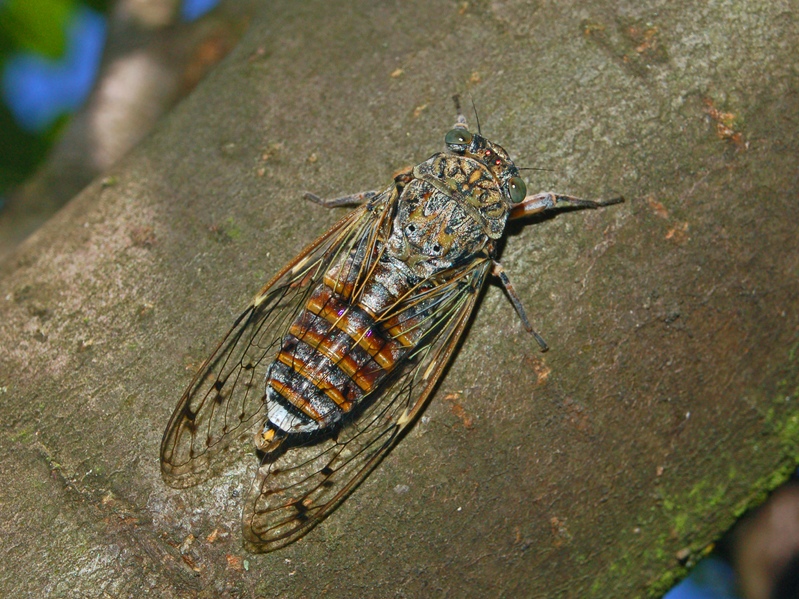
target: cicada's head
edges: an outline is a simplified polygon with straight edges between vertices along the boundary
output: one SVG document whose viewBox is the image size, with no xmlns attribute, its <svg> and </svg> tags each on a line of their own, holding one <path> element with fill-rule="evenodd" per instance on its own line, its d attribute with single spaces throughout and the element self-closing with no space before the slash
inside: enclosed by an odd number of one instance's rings
<svg viewBox="0 0 799 599">
<path fill-rule="evenodd" d="M 470 217 L 479 224 L 485 236 L 491 239 L 499 239 L 503 235 L 507 219 L 513 206 L 525 199 L 526 187 L 518 172 L 504 149 L 481 136 L 470 132 L 465 128 L 456 128 L 447 133 L 445 140 L 451 152 L 435 154 L 412 169 L 414 178 L 430 184 L 447 198 L 457 201 Z"/>
<path fill-rule="evenodd" d="M 444 138 L 449 150 L 455 154 L 473 159 L 485 165 L 493 174 L 499 182 L 504 196 L 511 206 L 522 202 L 526 195 L 526 185 L 506 151 L 499 145 L 491 142 L 481 135 L 470 132 L 464 127 L 456 127 L 449 131 Z"/>
</svg>

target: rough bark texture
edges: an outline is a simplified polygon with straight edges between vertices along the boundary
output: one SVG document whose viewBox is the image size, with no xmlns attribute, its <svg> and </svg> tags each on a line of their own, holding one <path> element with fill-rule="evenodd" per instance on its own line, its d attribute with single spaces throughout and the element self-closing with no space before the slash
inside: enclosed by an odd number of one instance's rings
<svg viewBox="0 0 799 599">
<path fill-rule="evenodd" d="M 797 462 L 799 311 L 799 143 L 796 5 L 789 2 L 562 2 L 413 0 L 400 2 L 296 2 L 266 1 L 240 46 L 108 179 L 90 186 L 5 262 L 0 273 L 0 473 L 1 594 L 5 596 L 98 597 L 526 596 L 627 597 L 661 594 L 741 514 L 785 478 Z M 551 189 L 588 197 L 627 196 L 628 203 L 596 212 L 567 214 L 511 231 L 502 258 L 534 322 L 553 349 L 542 355 L 498 287 L 489 287 L 463 345 L 422 419 L 375 473 L 333 516 L 301 541 L 274 554 L 254 557 L 241 551 L 238 500 L 255 457 L 244 453 L 238 469 L 189 491 L 170 490 L 160 481 L 157 456 L 163 426 L 194 369 L 265 280 L 339 216 L 303 202 L 303 189 L 329 195 L 384 186 L 393 170 L 437 152 L 453 119 L 452 93 L 470 94 L 478 109 L 484 134 L 510 150 L 520 164 L 553 170 L 527 172 L 528 189 Z"/>
</svg>

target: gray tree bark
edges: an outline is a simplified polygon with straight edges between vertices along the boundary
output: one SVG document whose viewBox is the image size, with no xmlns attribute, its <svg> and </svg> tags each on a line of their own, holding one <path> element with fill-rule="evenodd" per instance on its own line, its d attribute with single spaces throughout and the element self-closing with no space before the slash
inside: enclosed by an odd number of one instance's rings
<svg viewBox="0 0 799 599">
<path fill-rule="evenodd" d="M 431 597 L 627 597 L 660 595 L 746 510 L 787 477 L 797 463 L 799 308 L 799 161 L 796 3 L 787 2 L 541 2 L 527 1 L 284 2 L 264 2 L 239 48 L 114 171 L 88 187 L 0 267 L 0 473 L 1 595 L 64 597 Z M 256 460 L 246 451 L 235 469 L 192 490 L 167 489 L 159 477 L 158 448 L 165 423 L 192 374 L 263 282 L 340 216 L 302 201 L 306 189 L 327 196 L 384 186 L 394 170 L 438 152 L 453 121 L 452 94 L 474 99 L 484 135 L 508 149 L 520 165 L 552 170 L 524 172 L 531 191 L 551 189 L 590 198 L 624 195 L 628 203 L 595 212 L 573 213 L 512 229 L 501 257 L 535 325 L 553 349 L 542 355 L 498 287 L 489 288 L 456 358 L 420 421 L 361 488 L 324 523 L 296 544 L 269 555 L 248 555 L 240 548 L 239 500 Z"/>
</svg>

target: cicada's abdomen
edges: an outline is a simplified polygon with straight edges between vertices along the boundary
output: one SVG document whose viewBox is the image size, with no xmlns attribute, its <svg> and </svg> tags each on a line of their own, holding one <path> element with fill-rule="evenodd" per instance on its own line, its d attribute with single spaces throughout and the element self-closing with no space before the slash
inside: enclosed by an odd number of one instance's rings
<svg viewBox="0 0 799 599">
<path fill-rule="evenodd" d="M 373 271 L 356 293 L 355 286 L 363 259 L 359 252 L 353 252 L 342 264 L 333 267 L 311 294 L 298 318 L 291 324 L 288 334 L 283 338 L 280 351 L 267 373 L 267 417 L 271 426 L 287 433 L 305 433 L 320 430 L 335 424 L 374 390 L 418 342 L 424 332 L 422 307 L 405 312 L 401 320 L 382 318 L 388 306 L 392 305 L 409 289 L 410 283 L 394 264 L 379 261 L 372 265 Z"/>
</svg>

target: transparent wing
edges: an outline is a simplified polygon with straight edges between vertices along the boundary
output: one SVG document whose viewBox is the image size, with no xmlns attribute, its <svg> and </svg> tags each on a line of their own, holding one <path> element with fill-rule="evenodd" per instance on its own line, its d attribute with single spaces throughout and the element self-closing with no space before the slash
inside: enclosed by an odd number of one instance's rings
<svg viewBox="0 0 799 599">
<path fill-rule="evenodd" d="M 262 423 L 265 415 L 265 376 L 287 329 L 331 264 L 357 247 L 374 247 L 378 234 L 390 215 L 391 204 L 396 201 L 397 189 L 392 186 L 365 205 L 355 210 L 302 252 L 298 257 L 262 289 L 197 373 L 183 395 L 167 425 L 161 444 L 161 472 L 166 483 L 177 488 L 195 485 L 216 473 L 238 455 L 226 450 L 233 441 L 251 436 L 254 428 Z"/>
<path fill-rule="evenodd" d="M 491 265 L 489 259 L 479 259 L 450 273 L 445 283 L 411 297 L 381 318 L 387 320 L 417 313 L 422 305 L 432 324 L 430 331 L 404 363 L 398 367 L 392 376 L 363 400 L 365 408 L 356 418 L 348 422 L 333 436 L 289 447 L 282 446 L 264 457 L 245 502 L 242 516 L 245 547 L 254 552 L 271 551 L 293 542 L 329 515 L 375 467 L 394 445 L 425 403 L 448 361 L 466 325 Z"/>
</svg>

